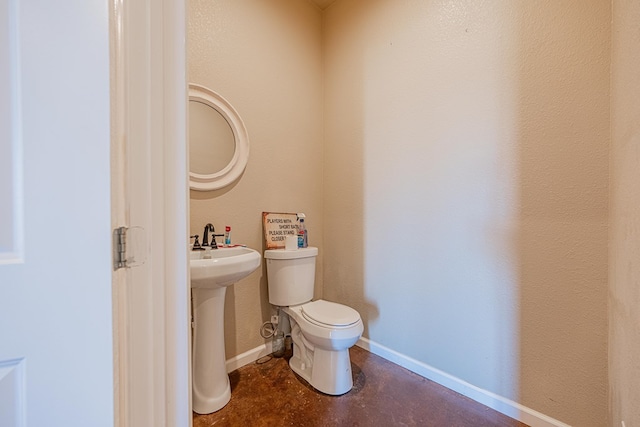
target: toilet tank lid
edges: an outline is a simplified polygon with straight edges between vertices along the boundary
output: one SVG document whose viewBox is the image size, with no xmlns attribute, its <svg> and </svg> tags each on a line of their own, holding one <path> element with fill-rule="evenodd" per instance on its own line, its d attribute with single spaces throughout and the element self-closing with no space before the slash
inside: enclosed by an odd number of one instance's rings
<svg viewBox="0 0 640 427">
<path fill-rule="evenodd" d="M 308 247 L 306 248 L 301 248 L 294 250 L 277 249 L 273 249 L 265 250 L 264 257 L 267 259 L 297 259 L 301 258 L 314 257 L 318 255 L 318 247 Z"/>
</svg>

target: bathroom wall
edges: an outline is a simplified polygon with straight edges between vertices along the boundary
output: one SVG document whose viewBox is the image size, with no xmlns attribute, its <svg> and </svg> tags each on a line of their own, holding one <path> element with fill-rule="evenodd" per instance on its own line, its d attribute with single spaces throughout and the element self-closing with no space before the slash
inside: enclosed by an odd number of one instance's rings
<svg viewBox="0 0 640 427">
<path fill-rule="evenodd" d="M 322 248 L 322 145 L 321 12 L 309 2 L 296 0 L 251 1 L 247 0 L 189 0 L 188 55 L 189 81 L 207 86 L 227 99 L 236 109 L 244 121 L 250 137 L 250 157 L 245 173 L 236 183 L 225 189 L 212 192 L 191 192 L 190 215 L 190 233 L 202 235 L 204 224 L 211 221 L 219 232 L 223 232 L 225 224 L 232 226 L 232 241 L 263 251 L 262 212 L 304 212 L 307 216 L 310 244 Z M 263 267 L 228 289 L 225 306 L 225 333 L 227 359 L 259 346 L 264 341 L 259 334 L 260 325 L 272 314 L 267 297 L 266 272 Z M 322 283 L 322 257 L 318 259 L 317 282 Z M 321 296 L 322 286 L 316 286 L 316 298 Z"/>
<path fill-rule="evenodd" d="M 640 411 L 637 406 L 640 401 L 640 293 L 640 195 L 639 189 L 640 175 L 640 124 L 638 120 L 640 113 L 640 84 L 638 77 L 640 70 L 640 34 L 636 25 L 640 20 L 640 5 L 637 1 L 625 0 L 613 0 L 611 107 L 612 118 L 610 221 L 609 319 L 610 323 L 609 365 L 611 414 L 611 425 L 618 427 L 624 420 L 627 427 L 640 425 Z"/>
<path fill-rule="evenodd" d="M 325 11 L 323 33 L 325 62 L 324 223 L 324 298 L 351 305 L 361 313 L 366 326 L 364 337 L 465 381 L 567 423 L 586 427 L 607 425 L 607 262 L 610 24 L 610 1 L 544 1 L 340 0 Z M 638 163 L 637 151 L 627 167 Z"/>
</svg>

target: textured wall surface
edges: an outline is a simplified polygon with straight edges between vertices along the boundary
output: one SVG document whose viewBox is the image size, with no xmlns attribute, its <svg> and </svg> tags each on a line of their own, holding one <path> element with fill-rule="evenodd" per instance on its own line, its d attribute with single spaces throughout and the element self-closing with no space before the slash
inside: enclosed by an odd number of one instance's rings
<svg viewBox="0 0 640 427">
<path fill-rule="evenodd" d="M 576 426 L 607 425 L 607 263 L 610 13 L 609 1 L 505 1 L 339 0 L 322 13 L 309 1 L 190 0 L 189 79 L 221 93 L 240 112 L 249 132 L 252 153 L 245 174 L 228 189 L 207 193 L 191 192 L 191 234 L 201 234 L 204 223 L 233 226 L 233 240 L 262 250 L 261 211 L 306 212 L 312 245 L 321 247 L 315 296 L 351 305 L 361 313 L 370 339 L 487 390 Z M 256 330 L 270 315 L 264 267 L 228 290 L 225 320 L 227 358 L 263 343 Z"/>
<path fill-rule="evenodd" d="M 610 293 L 609 297 L 610 327 L 610 345 L 609 349 L 611 420 L 611 426 L 620 426 L 623 420 L 627 426 L 640 425 L 640 219 L 640 81 L 640 33 L 637 26 L 640 21 L 640 2 L 628 0 L 613 0 L 612 56 L 612 125 L 610 221 Z"/>
<path fill-rule="evenodd" d="M 189 0 L 188 54 L 189 81 L 203 85 L 219 93 L 231 103 L 243 119 L 250 138 L 250 158 L 245 172 L 239 180 L 227 188 L 211 192 L 191 192 L 190 233 L 202 235 L 204 224 L 212 221 L 218 232 L 223 232 L 225 224 L 232 226 L 232 242 L 246 244 L 262 252 L 263 247 L 261 215 L 262 211 L 306 213 L 311 245 L 322 247 L 322 146 L 321 13 L 314 4 L 296 0 L 253 1 L 221 0 Z M 234 357 L 265 342 L 258 333 L 262 322 L 270 318 L 271 308 L 268 302 L 264 262 L 261 268 L 227 290 L 225 309 L 225 333 L 227 358 Z M 321 256 L 317 270 L 317 282 L 322 283 Z M 322 289 L 320 285 L 316 287 L 318 297 Z"/>
<path fill-rule="evenodd" d="M 325 74 L 324 211 L 325 230 L 324 297 L 351 305 L 362 314 L 368 338 L 489 391 L 576 426 L 607 425 L 607 259 L 610 15 L 610 1 L 443 1 L 341 0 L 325 10 L 324 35 Z"/>
</svg>

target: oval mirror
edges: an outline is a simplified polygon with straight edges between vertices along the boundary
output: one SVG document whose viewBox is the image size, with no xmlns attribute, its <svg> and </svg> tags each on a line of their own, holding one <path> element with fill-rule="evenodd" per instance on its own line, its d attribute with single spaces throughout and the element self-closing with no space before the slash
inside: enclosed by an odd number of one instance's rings
<svg viewBox="0 0 640 427">
<path fill-rule="evenodd" d="M 229 102 L 220 95 L 206 87 L 195 84 L 189 84 L 189 152 L 190 188 L 194 190 L 205 191 L 220 189 L 230 184 L 240 177 L 244 170 L 248 161 L 249 149 L 248 135 L 243 122 L 239 115 Z"/>
</svg>

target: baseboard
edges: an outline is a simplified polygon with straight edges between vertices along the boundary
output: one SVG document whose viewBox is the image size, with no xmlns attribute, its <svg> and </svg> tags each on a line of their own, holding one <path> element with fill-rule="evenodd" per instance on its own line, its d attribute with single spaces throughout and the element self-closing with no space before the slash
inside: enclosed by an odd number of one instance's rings
<svg viewBox="0 0 640 427">
<path fill-rule="evenodd" d="M 405 368 L 421 376 L 437 383 L 497 411 L 526 424 L 532 427 L 570 427 L 569 425 L 515 402 L 475 386 L 460 379 L 421 362 L 368 339 L 362 337 L 356 345 L 387 360 Z"/>
<path fill-rule="evenodd" d="M 226 360 L 226 369 L 228 373 L 229 373 L 241 367 L 254 362 L 259 359 L 272 353 L 271 341 L 268 341 L 267 343 L 250 350 L 234 357 Z"/>
<path fill-rule="evenodd" d="M 533 427 L 570 427 L 569 425 L 501 396 L 475 386 L 460 379 L 375 342 L 365 338 L 361 338 L 356 345 L 391 362 L 403 367 L 421 376 L 437 383 L 499 412 Z M 264 344 L 227 360 L 225 365 L 228 373 L 272 353 L 271 340 Z"/>
</svg>

